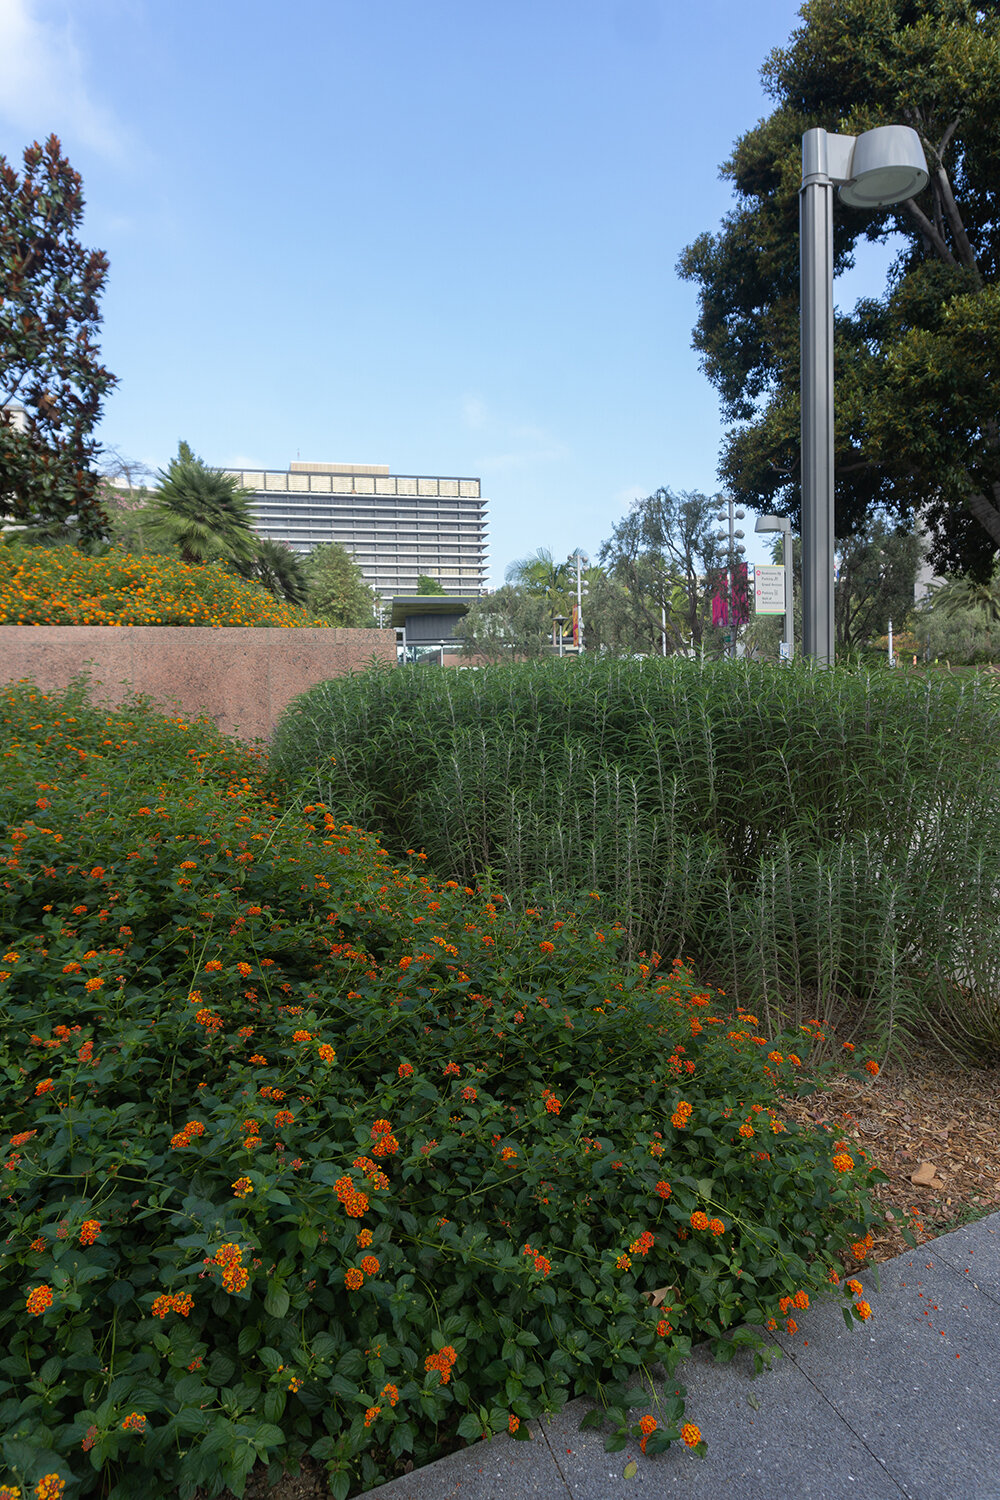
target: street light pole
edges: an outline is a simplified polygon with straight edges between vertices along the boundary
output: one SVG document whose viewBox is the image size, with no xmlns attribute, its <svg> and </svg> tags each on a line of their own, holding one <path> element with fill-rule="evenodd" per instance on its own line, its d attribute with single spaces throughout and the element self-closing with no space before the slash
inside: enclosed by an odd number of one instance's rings
<svg viewBox="0 0 1000 1500">
<path fill-rule="evenodd" d="M 802 182 L 800 197 L 801 470 L 803 566 L 803 651 L 820 666 L 833 665 L 835 656 L 833 574 L 834 560 L 833 192 L 838 185 L 842 200 L 852 206 L 871 209 L 905 201 L 923 189 L 929 178 L 918 134 L 908 127 L 884 125 L 854 138 L 813 127 L 802 136 Z"/>
<path fill-rule="evenodd" d="M 726 497 L 727 513 L 721 513 L 716 516 L 717 522 L 725 524 L 728 519 L 728 549 L 727 560 L 728 582 L 728 619 L 731 635 L 731 649 L 727 654 L 735 658 L 737 629 L 736 612 L 736 569 L 746 549 L 741 544 L 744 534 L 743 530 L 735 528 L 735 521 L 744 519 L 746 513 L 741 509 L 736 509 L 732 497 Z M 715 534 L 719 540 L 726 540 L 727 532 L 721 531 Z"/>
</svg>

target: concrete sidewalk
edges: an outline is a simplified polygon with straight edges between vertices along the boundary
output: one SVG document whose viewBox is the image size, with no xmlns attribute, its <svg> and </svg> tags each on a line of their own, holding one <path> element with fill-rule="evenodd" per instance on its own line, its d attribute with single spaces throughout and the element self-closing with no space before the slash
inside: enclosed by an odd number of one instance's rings
<svg viewBox="0 0 1000 1500">
<path fill-rule="evenodd" d="M 880 1265 L 880 1291 L 869 1273 L 860 1273 L 873 1312 L 869 1323 L 847 1330 L 839 1303 L 824 1303 L 796 1315 L 800 1332 L 793 1338 L 769 1334 L 785 1353 L 772 1369 L 752 1380 L 752 1358 L 742 1351 L 729 1365 L 716 1365 L 702 1346 L 677 1371 L 688 1391 L 686 1419 L 699 1425 L 710 1450 L 702 1460 L 678 1444 L 665 1453 L 646 1459 L 632 1440 L 622 1453 L 605 1454 L 600 1432 L 578 1430 L 588 1403 L 575 1401 L 556 1417 L 531 1423 L 532 1442 L 516 1442 L 503 1434 L 371 1491 L 382 1500 L 619 1500 L 625 1497 L 752 1500 L 1000 1500 L 1000 1212 Z M 623 1477 L 631 1459 L 639 1465 L 633 1477 Z"/>
</svg>

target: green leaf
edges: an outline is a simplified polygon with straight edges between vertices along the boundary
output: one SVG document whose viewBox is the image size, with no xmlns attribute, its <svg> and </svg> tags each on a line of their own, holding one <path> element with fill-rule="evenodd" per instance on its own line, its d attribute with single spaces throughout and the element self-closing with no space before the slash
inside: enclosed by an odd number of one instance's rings
<svg viewBox="0 0 1000 1500">
<path fill-rule="evenodd" d="M 638 1465 L 635 1460 L 631 1460 L 626 1465 L 623 1471 L 623 1478 L 628 1479 L 633 1479 L 638 1471 Z"/>
<path fill-rule="evenodd" d="M 284 1285 L 273 1281 L 268 1288 L 265 1298 L 264 1306 L 267 1313 L 276 1318 L 283 1318 L 287 1313 L 290 1303 L 290 1296 Z"/>
</svg>

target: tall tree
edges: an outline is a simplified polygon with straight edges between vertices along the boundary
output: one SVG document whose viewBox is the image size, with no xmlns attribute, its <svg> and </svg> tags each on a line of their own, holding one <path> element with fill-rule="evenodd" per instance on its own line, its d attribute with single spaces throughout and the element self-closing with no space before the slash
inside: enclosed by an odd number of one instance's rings
<svg viewBox="0 0 1000 1500">
<path fill-rule="evenodd" d="M 233 477 L 208 466 L 181 439 L 176 458 L 171 460 L 166 471 L 158 471 L 159 482 L 148 509 L 150 531 L 155 539 L 176 546 L 183 560 L 189 563 L 224 562 L 252 577 L 259 543 L 252 529 L 250 506 L 251 492 L 242 488 Z"/>
<path fill-rule="evenodd" d="M 481 656 L 493 661 L 538 657 L 546 653 L 552 642 L 552 617 L 547 601 L 543 595 L 512 584 L 505 584 L 493 593 L 478 597 L 455 627 L 455 634 L 462 638 L 464 656 Z"/>
<path fill-rule="evenodd" d="M 309 589 L 308 602 L 311 609 L 327 618 L 331 624 L 344 627 L 360 627 L 372 624 L 374 613 L 374 597 L 358 565 L 343 547 L 335 543 L 317 545 L 305 560 L 305 571 Z"/>
<path fill-rule="evenodd" d="M 99 499 L 100 478 L 93 466 L 99 448 L 92 434 L 100 415 L 102 400 L 116 379 L 99 361 L 95 340 L 100 324 L 99 300 L 108 272 L 108 260 L 102 251 L 86 250 L 76 237 L 84 207 L 81 179 L 62 154 L 59 140 L 52 134 L 43 147 L 36 142 L 25 150 L 21 175 L 0 155 L 0 517 L 53 534 L 69 526 L 85 543 L 105 537 L 107 525 Z"/>
<path fill-rule="evenodd" d="M 738 201 L 717 235 L 704 234 L 682 254 L 679 270 L 699 284 L 701 309 L 694 340 L 732 427 L 725 444 L 720 474 L 740 502 L 800 519 L 798 286 L 798 199 L 802 132 L 816 125 L 851 136 L 885 123 L 909 124 L 922 138 L 932 178 L 919 198 L 877 213 L 838 206 L 834 215 L 834 272 L 849 269 L 859 243 L 902 239 L 884 296 L 865 300 L 836 318 L 836 535 L 846 537 L 879 509 L 908 520 L 917 510 L 929 534 L 935 567 L 989 577 L 1000 542 L 1000 433 L 996 395 L 1000 374 L 1000 152 L 1000 11 L 982 0 L 807 0 L 789 44 L 768 57 L 761 76 L 777 108 L 740 139 L 722 171 L 732 182 Z"/>
<path fill-rule="evenodd" d="M 715 529 L 719 500 L 696 492 L 675 493 L 663 487 L 650 496 L 634 502 L 628 514 L 616 525 L 610 539 L 601 546 L 601 562 L 629 591 L 633 610 L 645 619 L 650 642 L 659 642 L 664 616 L 672 645 L 700 644 L 706 625 L 710 623 L 710 606 L 705 583 L 718 567 L 722 555 Z"/>
<path fill-rule="evenodd" d="M 420 574 L 417 581 L 417 594 L 423 596 L 446 596 L 446 591 L 438 581 L 429 575 Z"/>
</svg>

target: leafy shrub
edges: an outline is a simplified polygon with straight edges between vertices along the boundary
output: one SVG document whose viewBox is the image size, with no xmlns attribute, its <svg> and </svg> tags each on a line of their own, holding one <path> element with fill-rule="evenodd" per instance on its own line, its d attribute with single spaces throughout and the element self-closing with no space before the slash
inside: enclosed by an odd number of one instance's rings
<svg viewBox="0 0 1000 1500">
<path fill-rule="evenodd" d="M 582 1392 L 599 1396 L 613 1422 L 609 1446 L 622 1446 L 634 1380 L 659 1361 L 671 1372 L 695 1339 L 709 1338 L 720 1359 L 749 1344 L 763 1363 L 768 1348 L 754 1331 L 837 1287 L 850 1323 L 870 1314 L 855 1284 L 839 1288 L 845 1262 L 866 1257 L 874 1171 L 842 1142 L 782 1120 L 782 1094 L 811 1090 L 826 1074 L 809 1060 L 825 1043 L 819 1023 L 765 1039 L 755 1018 L 699 986 L 685 964 L 627 963 L 596 891 L 576 913 L 511 912 L 498 892 L 431 880 L 419 859 L 394 863 L 371 836 L 311 803 L 299 810 L 266 797 L 264 760 L 203 726 L 158 717 L 142 704 L 111 713 L 21 684 L 3 694 L 0 1028 L 0 1092 L 6 1129 L 0 1302 L 0 1455 L 12 1485 L 114 1498 L 236 1489 L 259 1459 L 276 1475 L 308 1453 L 327 1465 L 338 1498 L 480 1434 L 508 1430 Z M 640 1427 L 649 1452 L 700 1436 L 683 1418 L 683 1390 Z"/>
<path fill-rule="evenodd" d="M 20 625 L 137 625 L 279 627 L 327 626 L 328 622 L 280 601 L 261 587 L 236 578 L 219 565 L 190 565 L 165 556 L 132 556 L 113 551 L 102 557 L 88 556 L 68 547 L 31 548 L 0 544 L 0 623 Z"/>
<path fill-rule="evenodd" d="M 293 703 L 280 723 L 272 754 L 272 774 L 379 831 L 390 849 L 422 848 L 436 872 L 469 883 L 494 877 L 518 905 L 558 905 L 572 892 L 597 887 L 626 928 L 628 954 L 654 948 L 671 957 L 693 953 L 701 969 L 775 1027 L 782 1017 L 842 1016 L 851 1033 L 889 1048 L 917 1030 L 979 1063 L 1000 1053 L 1000 972 L 981 964 L 982 934 L 997 930 L 1000 851 L 996 834 L 998 698 L 980 684 L 917 679 L 908 673 L 821 672 L 740 662 L 587 661 L 488 668 L 475 674 L 382 672 L 322 684 Z M 942 1020 L 936 996 L 975 966 L 983 983 L 951 1007 L 959 1022 Z"/>
</svg>

